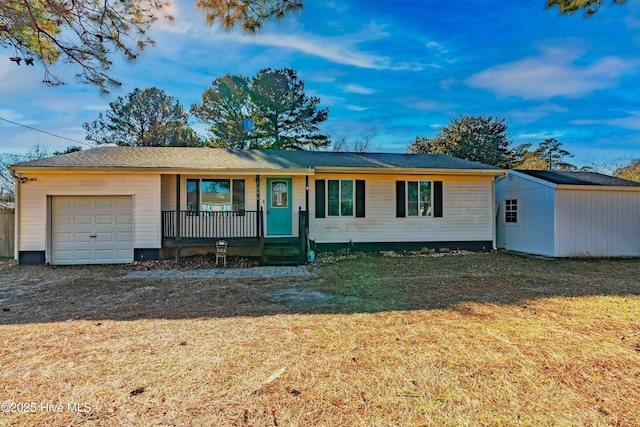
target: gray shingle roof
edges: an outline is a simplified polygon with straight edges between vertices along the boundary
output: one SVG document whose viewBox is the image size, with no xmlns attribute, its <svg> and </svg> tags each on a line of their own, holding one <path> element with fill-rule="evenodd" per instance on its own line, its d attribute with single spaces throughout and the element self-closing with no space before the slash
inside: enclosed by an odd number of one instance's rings
<svg viewBox="0 0 640 427">
<path fill-rule="evenodd" d="M 301 151 L 255 150 L 237 150 L 202 148 L 168 147 L 114 147 L 108 146 L 16 164 L 15 167 L 45 168 L 130 168 L 219 170 L 244 169 L 272 170 L 320 168 L 397 168 L 420 169 L 451 169 L 501 171 L 500 168 L 443 155 L 431 154 L 361 153 L 348 153 Z"/>
<path fill-rule="evenodd" d="M 626 180 L 594 172 L 580 172 L 558 171 L 536 170 L 518 170 L 518 172 L 537 178 L 556 184 L 575 185 L 615 186 L 630 187 L 640 187 L 640 183 Z"/>
</svg>

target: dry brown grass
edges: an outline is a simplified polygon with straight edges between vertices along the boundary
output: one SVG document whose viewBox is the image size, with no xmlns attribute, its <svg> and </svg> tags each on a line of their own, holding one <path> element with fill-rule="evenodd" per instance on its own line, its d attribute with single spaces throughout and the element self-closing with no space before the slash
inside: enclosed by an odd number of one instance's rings
<svg viewBox="0 0 640 427">
<path fill-rule="evenodd" d="M 311 279 L 228 281 L 119 280 L 131 267 L 94 267 L 60 268 L 0 266 L 0 307 L 11 311 L 0 311 L 0 402 L 36 403 L 36 410 L 23 413 L 0 413 L 0 425 L 214 426 L 640 426 L 640 260 L 541 261 L 499 254 L 477 254 L 464 256 L 395 258 L 369 256 L 319 263 Z M 275 291 L 307 288 L 333 297 L 321 305 L 297 305 L 272 299 Z M 67 403 L 87 404 L 85 413 L 67 409 Z M 64 404 L 61 412 L 54 411 L 48 404 Z"/>
</svg>

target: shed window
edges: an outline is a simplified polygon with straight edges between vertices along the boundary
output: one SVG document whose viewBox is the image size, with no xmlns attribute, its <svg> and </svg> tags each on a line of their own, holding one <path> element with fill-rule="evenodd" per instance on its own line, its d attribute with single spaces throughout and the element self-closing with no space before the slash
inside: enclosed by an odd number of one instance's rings
<svg viewBox="0 0 640 427">
<path fill-rule="evenodd" d="M 518 223 L 518 199 L 509 199 L 505 201 L 505 223 Z"/>
</svg>

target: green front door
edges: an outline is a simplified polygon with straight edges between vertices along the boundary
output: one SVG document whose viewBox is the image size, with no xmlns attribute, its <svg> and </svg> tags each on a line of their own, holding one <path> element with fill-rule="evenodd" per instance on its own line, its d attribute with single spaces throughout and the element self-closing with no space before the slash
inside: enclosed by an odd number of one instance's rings
<svg viewBox="0 0 640 427">
<path fill-rule="evenodd" d="M 292 235 L 292 221 L 291 178 L 267 178 L 267 235 Z"/>
</svg>

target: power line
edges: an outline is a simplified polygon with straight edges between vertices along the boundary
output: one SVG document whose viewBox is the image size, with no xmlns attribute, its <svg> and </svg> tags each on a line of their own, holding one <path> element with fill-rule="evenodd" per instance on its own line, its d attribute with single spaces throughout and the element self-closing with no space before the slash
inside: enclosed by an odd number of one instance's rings
<svg viewBox="0 0 640 427">
<path fill-rule="evenodd" d="M 93 147 L 93 145 L 81 141 L 66 137 L 62 136 L 46 131 L 42 130 L 26 125 L 12 121 L 2 117 L 0 117 L 0 120 L 6 121 L 6 122 L 26 128 L 55 137 L 66 140 L 84 145 L 91 147 Z"/>
</svg>

